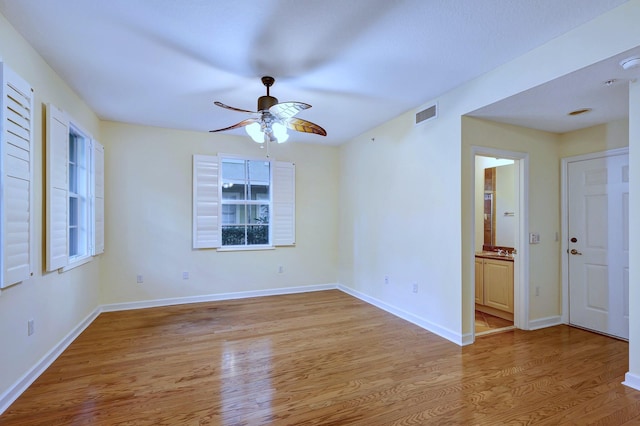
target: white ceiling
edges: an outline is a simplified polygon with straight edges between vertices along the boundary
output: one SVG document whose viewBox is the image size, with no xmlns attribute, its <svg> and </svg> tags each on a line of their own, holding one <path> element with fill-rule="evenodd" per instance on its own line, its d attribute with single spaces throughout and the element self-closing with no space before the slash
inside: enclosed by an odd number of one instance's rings
<svg viewBox="0 0 640 426">
<path fill-rule="evenodd" d="M 640 77 L 640 68 L 625 70 L 620 66 L 620 62 L 631 57 L 640 57 L 640 46 L 626 52 L 572 73 L 475 111 L 469 115 L 510 124 L 558 133 L 563 133 L 628 117 L 629 97 L 629 81 Z M 587 108 L 592 110 L 584 115 L 568 116 L 570 112 Z"/>
<path fill-rule="evenodd" d="M 465 82 L 511 60 L 625 2 L 621 0 L 234 0 L 0 0 L 0 11 L 102 119 L 155 126 L 202 131 L 229 126 L 245 118 L 242 113 L 222 109 L 213 105 L 216 100 L 241 109 L 255 110 L 257 97 L 266 93 L 259 77 L 269 74 L 277 79 L 270 93 L 283 101 L 304 101 L 314 106 L 298 115 L 327 129 L 328 137 L 291 132 L 291 141 L 340 144 Z M 561 132 L 610 121 L 596 113 L 626 107 L 624 84 L 629 75 L 621 75 L 614 60 L 607 65 L 598 65 L 475 112 L 479 116 L 547 130 Z M 591 107 L 594 111 L 570 122 L 566 114 L 569 109 Z M 609 88 L 601 84 L 610 78 L 620 78 Z"/>
</svg>

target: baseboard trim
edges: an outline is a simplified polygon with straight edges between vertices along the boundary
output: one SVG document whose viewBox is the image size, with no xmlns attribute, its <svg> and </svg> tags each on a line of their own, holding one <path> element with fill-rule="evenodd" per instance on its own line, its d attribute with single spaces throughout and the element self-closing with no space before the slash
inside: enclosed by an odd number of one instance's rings
<svg viewBox="0 0 640 426">
<path fill-rule="evenodd" d="M 468 333 L 462 335 L 462 341 L 461 346 L 465 346 L 470 345 L 474 343 L 474 334 L 470 333 Z"/>
<path fill-rule="evenodd" d="M 100 312 L 100 308 L 98 307 L 86 317 L 49 351 L 28 371 L 12 386 L 0 396 L 0 416 L 45 370 L 63 353 L 63 352 L 98 316 Z"/>
<path fill-rule="evenodd" d="M 115 311 L 139 309 L 184 304 L 231 300 L 248 298 L 301 293 L 330 290 L 339 288 L 337 284 L 321 284 L 318 285 L 291 287 L 263 290 L 246 291 L 238 292 L 214 294 L 186 297 L 159 299 L 135 302 L 131 302 L 107 304 L 101 306 L 101 312 L 111 312 Z"/>
<path fill-rule="evenodd" d="M 631 372 L 627 372 L 625 375 L 625 380 L 621 383 L 624 385 L 634 389 L 640 391 L 640 375 L 632 374 Z"/>
<path fill-rule="evenodd" d="M 532 320 L 529 321 L 528 326 L 528 330 L 536 330 L 563 324 L 561 316 L 551 316 L 553 317 L 548 317 Z"/>
<path fill-rule="evenodd" d="M 430 322 L 421 317 L 415 315 L 393 306 L 348 287 L 339 284 L 336 288 L 350 295 L 403 319 L 412 323 L 428 331 L 446 339 L 460 346 L 470 343 L 464 343 L 463 336 L 453 331 Z"/>
</svg>

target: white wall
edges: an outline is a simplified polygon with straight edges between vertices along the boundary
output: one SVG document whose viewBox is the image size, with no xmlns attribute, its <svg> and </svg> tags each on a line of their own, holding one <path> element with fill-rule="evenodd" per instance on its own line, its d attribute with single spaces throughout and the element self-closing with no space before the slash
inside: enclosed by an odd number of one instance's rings
<svg viewBox="0 0 640 426">
<path fill-rule="evenodd" d="M 470 315 L 472 308 L 471 268 L 468 264 L 474 249 L 471 236 L 473 217 L 464 207 L 471 204 L 472 189 L 466 175 L 471 168 L 471 146 L 461 144 L 461 117 L 481 107 L 549 81 L 640 45 L 637 23 L 640 19 L 640 0 L 631 1 L 436 99 L 425 100 L 425 105 L 438 101 L 439 118 L 417 127 L 413 126 L 414 111 L 409 111 L 393 120 L 356 138 L 341 148 L 340 238 L 339 281 L 352 289 L 420 319 L 423 324 L 455 341 L 468 342 L 472 321 Z M 558 314 L 560 309 L 559 270 L 557 247 L 546 252 L 541 243 L 531 254 L 531 262 L 542 265 L 549 256 L 556 266 L 531 276 L 532 289 L 539 284 L 545 303 L 532 303 L 530 314 L 534 319 Z M 544 242 L 559 229 L 558 216 L 559 199 L 557 195 L 552 205 L 534 204 L 530 213 L 530 229 L 540 232 Z M 538 186 L 557 185 L 559 170 L 555 145 L 548 145 L 545 156 L 556 159 L 554 173 L 541 175 Z M 421 285 L 417 296 L 409 290 L 414 279 Z M 548 209 L 554 206 L 555 218 L 549 219 Z M 384 274 L 390 275 L 390 284 L 384 284 Z"/>
<path fill-rule="evenodd" d="M 428 327 L 455 340 L 460 327 L 460 289 L 459 246 L 460 236 L 459 227 L 451 226 L 460 216 L 460 200 L 455 190 L 460 185 L 460 164 L 450 159 L 459 157 L 459 126 L 452 136 L 448 131 L 456 127 L 446 116 L 417 127 L 412 126 L 413 113 L 410 112 L 361 136 L 341 147 L 340 228 L 339 282 L 357 292 L 380 301 L 429 322 Z M 411 287 L 414 282 L 418 282 L 419 292 L 414 294 Z M 384 283 L 385 274 L 389 277 L 389 284 Z M 440 103 L 441 110 L 447 106 Z"/>
<path fill-rule="evenodd" d="M 99 292 L 99 258 L 86 265 L 61 274 L 44 272 L 44 194 L 43 189 L 45 132 L 43 124 L 45 104 L 50 102 L 67 111 L 88 131 L 99 137 L 98 119 L 82 100 L 65 84 L 0 14 L 0 56 L 6 64 L 34 87 L 34 181 L 35 203 L 33 210 L 35 218 L 34 226 L 35 238 L 35 273 L 32 279 L 3 290 L 0 294 L 0 410 L 10 388 L 91 312 L 98 306 Z M 32 336 L 27 336 L 27 322 L 30 318 L 34 320 L 35 332 Z"/>
<path fill-rule="evenodd" d="M 109 122 L 102 122 L 102 142 L 105 146 L 105 165 L 106 247 L 101 266 L 102 288 L 102 304 L 119 303 L 323 284 L 335 284 L 337 273 L 337 236 L 338 148 L 319 145 L 288 143 L 271 147 L 271 157 L 277 160 L 295 162 L 296 169 L 296 246 L 263 251 L 242 251 L 192 250 L 192 155 L 197 154 L 239 154 L 266 159 L 266 151 L 246 136 L 182 131 Z M 137 285 L 135 277 L 143 274 L 144 282 Z M 182 280 L 183 271 L 189 272 L 189 280 Z M 280 265 L 284 270 L 283 274 L 278 272 Z"/>
</svg>

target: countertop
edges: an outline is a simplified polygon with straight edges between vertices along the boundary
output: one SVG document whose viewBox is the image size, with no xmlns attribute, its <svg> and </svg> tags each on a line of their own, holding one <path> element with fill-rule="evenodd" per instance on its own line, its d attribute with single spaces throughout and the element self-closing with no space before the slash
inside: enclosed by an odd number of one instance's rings
<svg viewBox="0 0 640 426">
<path fill-rule="evenodd" d="M 476 252 L 475 255 L 476 257 L 493 259 L 500 260 L 509 261 L 513 262 L 514 260 L 513 256 L 511 255 L 508 256 L 504 255 L 500 255 L 499 256 L 497 252 L 489 251 L 484 251 L 480 252 Z"/>
</svg>

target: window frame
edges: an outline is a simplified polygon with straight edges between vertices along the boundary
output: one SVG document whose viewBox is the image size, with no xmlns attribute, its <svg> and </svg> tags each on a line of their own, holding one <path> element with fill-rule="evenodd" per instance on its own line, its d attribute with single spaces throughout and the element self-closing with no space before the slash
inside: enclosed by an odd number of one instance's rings
<svg viewBox="0 0 640 426">
<path fill-rule="evenodd" d="M 229 154 L 219 154 L 218 157 L 220 174 L 218 187 L 220 216 L 219 236 L 220 246 L 218 250 L 225 251 L 259 250 L 272 249 L 275 247 L 273 243 L 272 233 L 273 215 L 273 172 L 274 162 L 270 159 Z M 250 178 L 245 174 L 244 182 L 233 182 L 244 184 L 244 198 L 230 199 L 223 196 L 224 183 L 223 164 L 225 161 L 234 162 L 232 161 L 242 162 L 245 167 L 245 172 L 249 167 L 248 162 L 260 162 L 269 164 L 268 195 L 268 200 L 260 199 L 250 199 L 249 188 L 252 187 Z M 224 227 L 231 224 L 224 224 L 224 206 L 244 206 L 244 223 L 240 223 L 235 226 L 244 226 L 245 233 L 244 244 L 224 245 L 223 231 Z M 262 206 L 267 205 L 269 210 L 267 240 L 267 244 L 249 244 L 248 239 L 248 230 L 250 226 L 255 224 L 250 223 L 250 206 Z"/>
<path fill-rule="evenodd" d="M 104 251 L 104 147 L 63 111 L 51 104 L 47 104 L 46 169 L 46 270 L 64 272 L 89 262 Z M 74 166 L 70 159 L 71 135 L 77 135 L 82 141 L 84 152 L 83 192 L 84 200 L 84 228 L 78 237 L 82 237 L 83 252 L 77 254 L 71 253 L 72 229 L 70 209 L 70 200 L 75 197 L 70 188 L 71 171 Z"/>
<path fill-rule="evenodd" d="M 93 142 L 91 137 L 72 121 L 69 121 L 69 144 L 71 145 L 71 138 L 75 137 L 74 149 L 76 154 L 71 156 L 71 146 L 69 148 L 68 167 L 68 193 L 69 211 L 67 223 L 68 229 L 68 263 L 67 267 L 85 263 L 88 258 L 92 257 L 93 235 L 94 230 L 91 224 L 92 212 L 91 201 L 92 197 L 91 182 L 94 171 L 92 166 L 93 162 Z M 72 224 L 71 199 L 77 199 L 76 224 Z M 76 254 L 72 253 L 71 247 L 74 243 L 73 232 L 74 228 L 76 236 L 75 240 Z M 72 174 L 75 178 L 75 192 L 72 188 Z M 77 143 L 81 138 L 83 146 L 81 150 Z M 76 169 L 76 173 L 71 174 L 72 166 Z"/>
</svg>

